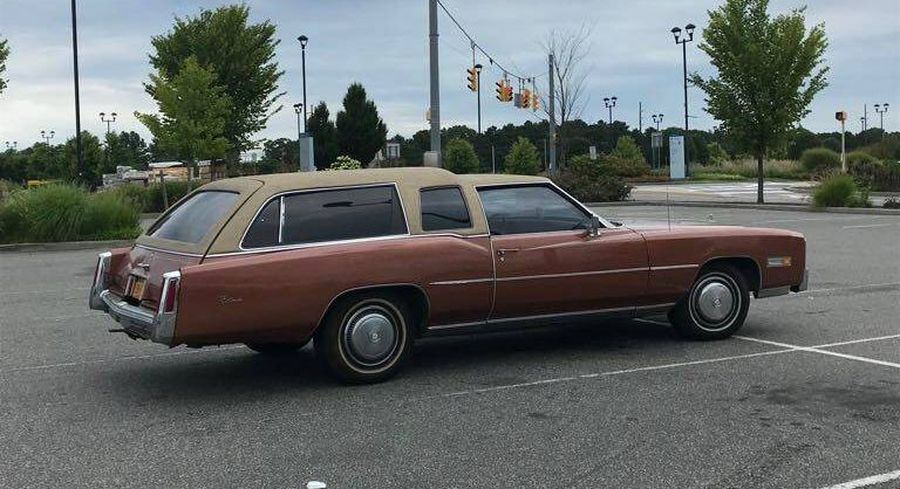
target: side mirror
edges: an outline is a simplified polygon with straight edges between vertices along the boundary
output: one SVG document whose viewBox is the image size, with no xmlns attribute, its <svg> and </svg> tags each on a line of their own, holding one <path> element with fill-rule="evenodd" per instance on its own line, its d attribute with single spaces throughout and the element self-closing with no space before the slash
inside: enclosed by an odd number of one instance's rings
<svg viewBox="0 0 900 489">
<path fill-rule="evenodd" d="M 599 217 L 598 218 L 596 215 L 591 217 L 590 222 L 587 229 L 587 234 L 589 239 L 595 238 L 600 235 L 600 231 L 602 227 Z"/>
</svg>

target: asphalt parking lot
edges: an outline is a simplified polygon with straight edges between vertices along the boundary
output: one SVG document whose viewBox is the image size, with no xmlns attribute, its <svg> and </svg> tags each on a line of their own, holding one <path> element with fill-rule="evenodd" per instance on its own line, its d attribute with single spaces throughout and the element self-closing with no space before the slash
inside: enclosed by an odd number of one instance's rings
<svg viewBox="0 0 900 489">
<path fill-rule="evenodd" d="M 337 385 L 317 366 L 309 347 L 289 358 L 265 358 L 239 346 L 195 350 L 171 349 L 105 332 L 113 322 L 85 305 L 96 250 L 56 252 L 0 252 L 0 487 L 301 487 L 309 480 L 325 481 L 329 488 L 461 487 L 609 488 L 821 488 L 866 478 L 878 488 L 899 486 L 900 461 L 900 217 L 672 207 L 673 223 L 772 226 L 800 231 L 807 234 L 811 291 L 753 302 L 741 337 L 715 342 L 688 342 L 677 339 L 664 321 L 627 321 L 421 341 L 405 371 L 387 384 L 353 387 Z M 599 207 L 601 214 L 630 223 L 666 223 L 665 207 Z"/>
</svg>

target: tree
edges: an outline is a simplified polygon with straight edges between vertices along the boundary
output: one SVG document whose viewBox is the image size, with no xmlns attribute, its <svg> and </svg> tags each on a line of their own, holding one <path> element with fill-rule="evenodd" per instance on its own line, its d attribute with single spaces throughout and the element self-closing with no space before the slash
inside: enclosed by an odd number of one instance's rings
<svg viewBox="0 0 900 489">
<path fill-rule="evenodd" d="M 109 172 L 114 171 L 116 166 L 129 166 L 136 169 L 142 170 L 146 169 L 151 160 L 151 156 L 147 144 L 139 134 L 133 131 L 127 132 L 112 132 L 107 134 L 105 140 L 106 145 L 107 165 Z"/>
<path fill-rule="evenodd" d="M 443 166 L 447 170 L 457 174 L 476 173 L 480 170 L 480 163 L 472 144 L 466 140 L 461 138 L 452 138 L 444 146 L 442 154 Z"/>
<path fill-rule="evenodd" d="M 222 87 L 215 84 L 216 76 L 213 72 L 201 67 L 195 58 L 190 57 L 185 62 L 181 70 L 171 78 L 165 77 L 163 73 L 151 76 L 152 91 L 157 102 L 161 115 L 152 115 L 135 112 L 136 118 L 146 126 L 153 135 L 160 150 L 191 163 L 201 159 L 223 158 L 229 147 L 229 142 L 225 134 L 227 121 L 232 113 L 232 103 Z"/>
<path fill-rule="evenodd" d="M 9 53 L 8 41 L 4 39 L 0 39 L 0 93 L 1 95 L 7 85 L 7 80 L 3 78 L 3 74 L 5 73 L 6 69 L 6 61 L 8 57 Z"/>
<path fill-rule="evenodd" d="M 259 172 L 263 174 L 296 171 L 299 166 L 299 150 L 297 140 L 285 138 L 277 138 L 279 139 L 265 141 L 263 145 L 263 155 L 261 160 L 258 165 Z"/>
<path fill-rule="evenodd" d="M 385 146 L 387 131 L 386 126 L 380 117 L 373 101 L 367 99 L 366 91 L 360 83 L 353 83 L 348 89 L 343 101 L 343 110 L 337 114 L 336 123 L 337 140 L 340 152 L 366 164 L 372 160 L 377 152 Z"/>
<path fill-rule="evenodd" d="M 555 85 L 554 89 L 556 121 L 559 127 L 560 156 L 563 163 L 566 161 L 568 144 L 569 130 L 567 123 L 571 120 L 579 118 L 588 102 L 585 86 L 588 70 L 583 69 L 582 64 L 589 54 L 591 31 L 586 25 L 582 25 L 578 30 L 560 32 L 555 30 L 551 32 L 545 46 L 546 51 L 554 57 L 552 74 L 555 78 Z M 543 109 L 549 116 L 549 100 L 541 96 Z"/>
<path fill-rule="evenodd" d="M 519 137 L 517 141 L 513 145 L 510 151 L 504 159 L 504 173 L 526 175 L 535 175 L 540 171 L 539 156 L 537 149 L 529 140 L 523 137 Z"/>
<path fill-rule="evenodd" d="M 80 176 L 76 151 L 76 140 L 74 136 L 68 139 L 63 147 L 63 161 L 64 167 L 57 171 L 55 177 L 70 180 L 79 180 L 86 183 L 92 187 L 102 185 L 102 176 L 106 159 L 104 155 L 104 150 L 98 137 L 86 131 L 81 132 L 81 147 L 83 162 L 82 172 Z"/>
<path fill-rule="evenodd" d="M 637 145 L 634 139 L 630 136 L 625 135 L 618 138 L 616 146 L 613 151 L 613 155 L 625 160 L 639 161 L 642 163 L 646 164 L 646 161 L 641 150 Z"/>
<path fill-rule="evenodd" d="M 318 170 L 328 169 L 330 165 L 338 155 L 338 143 L 335 125 L 330 119 L 330 114 L 326 104 L 323 100 L 314 108 L 307 121 L 307 132 L 313 135 L 314 141 L 314 155 L 316 167 Z"/>
<path fill-rule="evenodd" d="M 158 71 L 157 77 L 170 81 L 180 72 L 187 59 L 193 57 L 199 65 L 216 75 L 214 84 L 222 87 L 223 91 L 232 101 L 232 110 L 225 122 L 224 134 L 235 157 L 237 153 L 255 146 L 251 136 L 265 127 L 270 117 L 282 108 L 275 105 L 284 92 L 276 93 L 279 79 L 283 74 L 275 60 L 275 49 L 279 42 L 275 37 L 275 26 L 268 21 L 255 24 L 249 24 L 249 7 L 245 5 L 231 5 L 203 11 L 196 17 L 176 18 L 173 29 L 166 34 L 153 37 L 151 43 L 155 51 L 150 56 L 151 65 Z M 155 81 L 145 85 L 146 91 L 155 98 Z"/>
<path fill-rule="evenodd" d="M 758 183 L 757 201 L 763 204 L 763 163 L 768 150 L 784 140 L 788 133 L 809 111 L 808 107 L 817 93 L 827 86 L 826 75 L 828 68 L 822 64 L 827 42 L 823 24 L 817 25 L 807 31 L 803 8 L 772 18 L 768 12 L 769 0 L 726 0 L 725 4 L 709 13 L 709 23 L 703 34 L 703 42 L 698 47 L 710 56 L 713 66 L 718 70 L 718 78 L 705 78 L 693 73 L 691 81 L 706 92 L 707 112 L 722 122 L 725 129 L 736 136 L 742 147 L 754 155 L 757 161 Z"/>
</svg>

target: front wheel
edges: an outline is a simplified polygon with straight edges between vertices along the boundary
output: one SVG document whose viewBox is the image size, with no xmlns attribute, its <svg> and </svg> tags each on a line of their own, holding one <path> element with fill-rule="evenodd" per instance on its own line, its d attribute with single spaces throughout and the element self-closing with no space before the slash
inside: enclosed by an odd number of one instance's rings
<svg viewBox="0 0 900 489">
<path fill-rule="evenodd" d="M 317 354 L 333 374 L 343 381 L 351 383 L 373 383 L 385 380 L 394 375 L 411 349 L 412 339 L 409 328 L 411 316 L 405 301 L 391 294 L 373 292 L 351 296 L 341 300 L 330 310 L 323 325 L 317 333 L 314 344 Z"/>
<path fill-rule="evenodd" d="M 745 278 L 736 268 L 726 264 L 718 264 L 704 268 L 686 296 L 669 312 L 669 319 L 678 334 L 687 338 L 705 340 L 728 338 L 741 328 L 746 318 L 749 306 L 749 290 Z"/>
</svg>

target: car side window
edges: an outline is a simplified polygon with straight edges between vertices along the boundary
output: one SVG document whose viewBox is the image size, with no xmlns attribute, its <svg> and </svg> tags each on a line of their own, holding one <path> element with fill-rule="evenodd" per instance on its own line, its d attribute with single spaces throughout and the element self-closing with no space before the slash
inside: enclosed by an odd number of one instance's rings
<svg viewBox="0 0 900 489">
<path fill-rule="evenodd" d="M 523 185 L 480 188 L 478 192 L 486 215 L 491 233 L 497 235 L 561 231 L 566 230 L 585 229 L 590 221 L 590 215 L 557 191 L 546 185 Z"/>
<path fill-rule="evenodd" d="M 469 213 L 461 191 L 459 187 L 443 187 L 441 188 L 421 189 L 420 194 L 422 229 L 426 231 L 461 229 L 469 228 L 472 226 Z"/>
<path fill-rule="evenodd" d="M 285 195 L 268 203 L 249 228 L 243 244 L 244 248 L 311 243 L 396 235 L 404 234 L 408 232 L 402 208 L 394 186 L 373 186 L 353 188 L 304 192 Z M 283 223 L 281 217 L 283 211 Z"/>
</svg>

